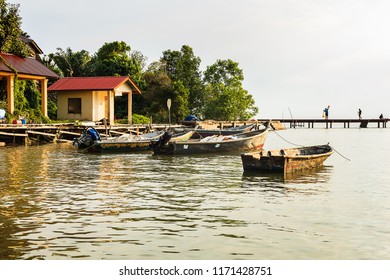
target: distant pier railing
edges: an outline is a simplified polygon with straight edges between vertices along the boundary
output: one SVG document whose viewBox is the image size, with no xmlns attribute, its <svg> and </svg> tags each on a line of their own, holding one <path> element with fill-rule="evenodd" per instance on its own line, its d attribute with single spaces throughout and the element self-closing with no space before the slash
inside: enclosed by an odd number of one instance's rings
<svg viewBox="0 0 390 280">
<path fill-rule="evenodd" d="M 343 124 L 343 128 L 350 128 L 351 123 L 357 123 L 362 128 L 367 128 L 369 123 L 376 123 L 378 128 L 387 128 L 387 123 L 390 119 L 385 118 L 383 119 L 272 119 L 272 121 L 287 124 L 292 128 L 301 127 L 306 127 L 310 128 L 314 128 L 314 124 L 325 124 L 325 128 L 332 128 L 334 124 Z M 258 121 L 267 121 L 265 120 L 259 119 Z"/>
</svg>

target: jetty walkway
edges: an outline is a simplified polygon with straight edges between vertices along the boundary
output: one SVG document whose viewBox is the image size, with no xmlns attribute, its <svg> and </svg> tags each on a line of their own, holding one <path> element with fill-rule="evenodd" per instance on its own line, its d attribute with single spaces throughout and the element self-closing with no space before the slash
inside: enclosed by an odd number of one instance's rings
<svg viewBox="0 0 390 280">
<path fill-rule="evenodd" d="M 312 128 L 314 128 L 314 124 L 320 124 L 325 125 L 326 128 L 332 128 L 336 124 L 342 124 L 344 128 L 350 128 L 352 124 L 359 124 L 359 128 L 367 128 L 370 123 L 374 123 L 377 124 L 373 127 L 383 128 L 387 128 L 387 123 L 390 119 L 385 118 L 383 119 L 272 119 L 273 122 L 279 122 L 283 124 L 288 124 L 290 128 L 303 127 Z M 256 121 L 262 122 L 266 120 L 260 119 Z"/>
<path fill-rule="evenodd" d="M 77 125 L 73 123 L 57 124 L 0 124 L 0 146 L 4 145 L 4 143 L 14 143 L 18 144 L 25 143 L 30 143 L 31 141 L 46 142 L 72 142 L 73 139 L 79 137 L 82 131 L 89 126 L 93 126 L 103 136 L 109 136 L 133 133 L 133 134 L 144 133 L 146 130 L 153 129 L 161 130 L 167 127 L 167 125 L 153 125 L 151 128 L 150 125 L 122 125 L 108 126 L 96 124 L 88 121 L 86 124 Z M 176 127 L 173 124 L 172 127 Z"/>
<path fill-rule="evenodd" d="M 140 125 L 121 125 L 107 126 L 96 123 L 88 122 L 84 124 L 67 123 L 59 124 L 0 124 L 0 146 L 4 146 L 5 142 L 10 143 L 28 143 L 32 141 L 57 142 L 71 142 L 74 138 L 79 137 L 81 133 L 86 126 L 91 125 L 103 136 L 116 135 L 131 133 L 135 134 L 147 132 L 151 129 L 156 130 L 166 129 L 170 125 L 166 124 Z M 387 128 L 387 123 L 390 119 L 383 119 L 272 119 L 274 129 L 285 129 L 286 123 L 291 128 L 303 127 L 314 128 L 315 123 L 318 127 L 321 125 L 326 128 L 331 128 L 337 124 L 343 125 L 344 128 L 350 128 L 352 124 L 357 124 L 353 127 L 367 128 L 370 123 L 374 123 L 374 127 L 383 128 Z M 172 125 L 172 127 L 180 128 L 200 126 L 207 129 L 214 128 L 224 128 L 237 126 L 250 123 L 257 124 L 268 122 L 270 119 L 256 119 L 258 120 L 244 121 L 223 122 L 217 121 L 206 121 L 183 123 L 180 125 Z"/>
</svg>

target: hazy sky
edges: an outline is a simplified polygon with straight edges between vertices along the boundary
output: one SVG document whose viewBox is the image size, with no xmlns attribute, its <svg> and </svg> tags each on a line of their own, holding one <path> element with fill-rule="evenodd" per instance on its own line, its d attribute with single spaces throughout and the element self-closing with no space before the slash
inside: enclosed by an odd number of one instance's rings
<svg viewBox="0 0 390 280">
<path fill-rule="evenodd" d="M 58 47 L 65 49 L 69 47 L 74 51 L 86 50 L 93 54 L 106 42 L 123 41 L 148 57 L 148 63 L 158 60 L 164 50 L 180 50 L 182 45 L 190 45 L 202 61 L 202 70 L 219 59 L 231 59 L 239 63 L 245 77 L 244 86 L 253 96 L 260 111 L 258 118 L 290 118 L 290 111 L 294 118 L 321 118 L 323 107 L 330 105 L 330 118 L 356 118 L 358 108 L 362 109 L 364 118 L 377 118 L 381 113 L 390 118 L 390 1 L 386 0 L 209 0 L 114 0 L 108 1 L 92 0 L 9 0 L 6 2 L 20 4 L 20 13 L 23 19 L 22 28 L 33 38 L 46 54 L 55 52 Z"/>
</svg>

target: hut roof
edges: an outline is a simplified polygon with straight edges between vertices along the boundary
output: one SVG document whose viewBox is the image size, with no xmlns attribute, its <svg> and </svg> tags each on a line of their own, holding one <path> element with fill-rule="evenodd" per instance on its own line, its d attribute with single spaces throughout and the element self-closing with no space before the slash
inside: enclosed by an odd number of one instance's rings
<svg viewBox="0 0 390 280">
<path fill-rule="evenodd" d="M 23 74 L 28 75 L 45 77 L 50 78 L 58 78 L 59 76 L 40 62 L 33 58 L 27 57 L 29 58 L 22 58 L 18 56 L 11 54 L 0 53 L 1 58 L 0 61 L 0 71 L 3 72 L 15 73 L 14 69 L 19 74 Z M 6 62 L 4 64 L 3 60 Z"/>
<path fill-rule="evenodd" d="M 132 90 L 136 93 L 141 93 L 140 89 L 136 85 L 128 76 L 110 76 L 106 77 L 72 77 L 62 78 L 48 88 L 48 91 L 55 92 L 62 91 L 70 91 L 79 90 L 83 91 L 92 90 L 115 90 L 123 84 L 127 82 L 129 83 Z"/>
</svg>

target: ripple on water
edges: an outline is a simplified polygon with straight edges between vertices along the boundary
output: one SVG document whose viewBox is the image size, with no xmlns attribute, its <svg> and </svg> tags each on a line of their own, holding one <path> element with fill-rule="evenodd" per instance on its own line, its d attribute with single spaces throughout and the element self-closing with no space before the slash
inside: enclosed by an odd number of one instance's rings
<svg viewBox="0 0 390 280">
<path fill-rule="evenodd" d="M 339 157 L 333 156 L 327 161 L 325 167 L 316 171 L 289 176 L 244 174 L 239 155 L 176 157 L 154 156 L 150 153 L 107 155 L 93 155 L 76 152 L 73 148 L 56 145 L 0 149 L 0 184 L 7 187 L 0 188 L 0 259 L 270 259 L 302 259 L 385 258 L 390 256 L 383 248 L 390 246 L 388 236 L 390 229 L 388 221 L 389 212 L 387 183 L 390 178 L 387 171 L 389 153 L 380 142 L 383 137 L 378 137 L 378 154 L 371 144 L 371 138 L 361 140 L 362 135 L 357 135 L 358 131 L 350 131 L 349 139 L 358 139 L 359 143 L 347 145 L 340 131 L 305 130 L 305 134 L 313 134 L 307 139 L 317 139 L 320 143 L 326 136 L 344 154 L 356 156 L 350 163 Z M 352 146 L 360 146 L 374 154 L 356 154 Z M 285 131 L 293 138 L 299 136 L 299 131 Z M 383 165 L 367 170 L 373 163 L 380 161 Z M 270 134 L 269 143 L 275 141 Z M 363 168 L 361 162 L 367 163 Z"/>
</svg>

